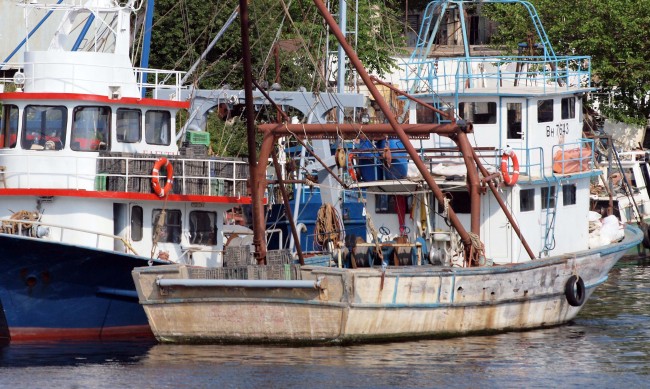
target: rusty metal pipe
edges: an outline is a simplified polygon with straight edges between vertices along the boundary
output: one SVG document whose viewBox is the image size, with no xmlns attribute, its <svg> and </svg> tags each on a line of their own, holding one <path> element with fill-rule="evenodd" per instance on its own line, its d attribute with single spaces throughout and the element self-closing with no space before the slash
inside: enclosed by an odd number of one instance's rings
<svg viewBox="0 0 650 389">
<path fill-rule="evenodd" d="M 258 126 L 260 131 L 265 132 L 269 131 L 276 136 L 292 135 L 296 137 L 303 137 L 317 135 L 335 136 L 337 137 L 346 135 L 352 138 L 357 138 L 360 132 L 365 135 L 371 140 L 374 135 L 379 139 L 383 139 L 387 135 L 396 135 L 392 125 L 388 124 L 380 124 L 364 125 L 356 123 L 336 124 L 291 124 L 275 123 L 273 124 L 263 124 Z M 403 130 L 408 136 L 419 137 L 428 136 L 433 133 L 445 136 L 453 136 L 456 132 L 456 125 L 452 124 L 405 124 L 401 126 Z"/>
<path fill-rule="evenodd" d="M 494 183 L 491 180 L 487 182 L 494 196 L 501 208 L 514 230 L 517 236 L 523 245 L 531 260 L 536 258 L 518 226 L 514 219 L 507 208 L 506 204 L 500 196 L 498 192 Z M 482 164 L 476 152 L 472 150 L 472 155 L 479 169 L 483 175 L 487 179 L 490 175 L 486 168 Z"/>
<path fill-rule="evenodd" d="M 404 145 L 408 153 L 436 197 L 439 202 L 444 203 L 444 194 L 437 185 L 424 163 L 419 157 L 416 151 L 402 127 L 397 121 L 383 97 L 374 84 L 355 52 L 346 40 L 332 16 L 327 9 L 322 0 L 313 0 L 322 16 L 345 51 L 351 63 L 355 68 L 367 87 L 397 135 Z M 471 240 L 469 235 L 458 218 L 453 209 L 449 209 L 449 218 L 452 225 L 460 235 L 465 247 L 466 257 L 471 245 Z"/>
<path fill-rule="evenodd" d="M 475 153 L 467 137 L 467 134 L 459 130 L 457 135 L 454 140 L 461 151 L 467 170 L 467 184 L 470 195 L 471 217 L 471 229 L 472 233 L 480 237 L 480 182 L 473 155 Z"/>
<path fill-rule="evenodd" d="M 255 252 L 258 253 L 258 263 L 260 260 L 260 255 L 266 255 L 266 241 L 264 237 L 263 200 L 263 188 L 260 189 L 258 183 L 254 179 L 257 175 L 257 163 L 255 119 L 255 114 L 253 102 L 251 53 L 250 48 L 249 35 L 249 17 L 247 0 L 240 0 L 240 19 L 243 59 L 244 86 L 245 92 L 245 106 L 247 126 L 247 138 L 249 169 L 251 178 L 250 186 L 251 190 L 251 198 L 253 210 L 253 228 L 254 236 L 253 241 L 255 248 Z"/>
<path fill-rule="evenodd" d="M 272 157 L 277 179 L 278 179 L 280 191 L 282 195 L 285 213 L 286 216 L 290 224 L 291 230 L 294 240 L 296 246 L 296 250 L 299 260 L 300 265 L 304 265 L 304 260 L 300 242 L 298 234 L 290 207 L 289 197 L 286 191 L 282 177 L 282 173 L 277 158 L 276 153 L 272 153 Z"/>
</svg>

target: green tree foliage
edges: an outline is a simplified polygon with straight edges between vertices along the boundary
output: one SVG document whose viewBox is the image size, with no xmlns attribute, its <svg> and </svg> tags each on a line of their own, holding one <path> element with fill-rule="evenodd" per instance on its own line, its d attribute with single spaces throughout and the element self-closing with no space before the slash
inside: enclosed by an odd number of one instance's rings
<svg viewBox="0 0 650 389">
<path fill-rule="evenodd" d="M 254 78 L 273 81 L 276 74 L 273 52 L 274 42 L 282 41 L 280 53 L 280 75 L 283 85 L 289 90 L 301 85 L 310 90 L 321 91 L 325 89 L 324 80 L 314 81 L 322 70 L 325 52 L 326 27 L 314 4 L 307 0 L 257 0 L 249 4 L 251 52 L 253 60 Z M 212 2 L 201 0 L 156 0 L 150 62 L 153 67 L 187 70 L 224 24 L 239 2 L 235 0 Z M 403 30 L 398 0 L 388 0 L 376 3 L 361 0 L 359 6 L 358 55 L 370 71 L 383 74 L 396 65 L 391 57 L 404 43 L 402 34 Z M 201 76 L 198 86 L 205 88 L 213 88 L 227 84 L 234 88 L 241 88 L 243 83 L 239 18 L 237 19 L 209 54 L 199 72 Z M 356 15 L 353 1 L 348 1 L 349 29 Z M 332 35 L 330 39 L 330 49 L 335 50 L 336 42 Z M 352 34 L 349 41 L 355 40 Z"/>
<path fill-rule="evenodd" d="M 598 100 L 601 112 L 610 118 L 630 123 L 644 124 L 650 115 L 650 102 L 648 98 L 650 87 L 650 43 L 647 33 L 650 22 L 650 0 L 575 0 L 568 2 L 553 0 L 530 0 L 537 10 L 557 55 L 588 55 L 592 57 L 592 70 L 594 86 L 600 88 L 599 93 L 592 95 Z M 524 42 L 528 33 L 534 31 L 526 11 L 522 6 L 515 12 L 513 6 L 506 7 L 484 4 L 482 9 L 485 14 L 499 23 L 498 35 L 494 38 L 494 42 L 514 48 L 517 42 Z"/>
<path fill-rule="evenodd" d="M 281 84 L 284 90 L 295 90 L 300 86 L 312 91 L 325 91 L 327 83 L 323 75 L 324 59 L 326 55 L 326 25 L 311 0 L 256 0 L 249 3 L 250 35 L 253 75 L 255 79 L 273 83 L 279 70 Z M 186 70 L 195 62 L 238 5 L 239 0 L 225 0 L 216 2 L 201 0 L 156 0 L 149 66 L 156 68 Z M 403 23 L 398 0 L 385 0 L 381 2 L 363 1 L 359 2 L 359 26 L 357 51 L 366 68 L 381 75 L 387 72 L 396 65 L 392 57 L 403 45 Z M 191 82 L 199 88 L 214 88 L 225 87 L 236 89 L 243 88 L 242 49 L 238 17 L 211 51 L 192 77 Z M 221 155 L 232 155 L 241 156 L 247 154 L 244 116 L 239 116 L 225 121 L 218 119 L 217 115 L 210 115 L 207 129 L 211 134 L 213 150 Z M 355 17 L 355 2 L 348 0 L 348 29 L 352 28 Z M 258 121 L 267 121 L 276 116 L 273 112 L 258 112 L 266 117 L 258 117 Z M 277 70 L 273 47 L 278 42 L 279 66 Z M 334 37 L 330 35 L 330 50 L 336 50 L 337 44 Z M 354 36 L 349 34 L 349 42 L 354 43 Z M 333 1 L 336 13 L 337 2 Z"/>
</svg>

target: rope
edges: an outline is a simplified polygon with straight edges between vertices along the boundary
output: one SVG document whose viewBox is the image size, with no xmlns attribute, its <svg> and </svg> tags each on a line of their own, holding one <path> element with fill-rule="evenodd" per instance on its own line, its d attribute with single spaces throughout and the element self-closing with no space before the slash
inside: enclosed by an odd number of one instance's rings
<svg viewBox="0 0 650 389">
<path fill-rule="evenodd" d="M 316 244 L 317 242 L 322 248 L 327 241 L 331 241 L 335 247 L 341 239 L 341 234 L 342 228 L 340 219 L 337 210 L 330 204 L 323 204 L 319 210 L 317 215 L 315 229 L 314 231 Z"/>
</svg>

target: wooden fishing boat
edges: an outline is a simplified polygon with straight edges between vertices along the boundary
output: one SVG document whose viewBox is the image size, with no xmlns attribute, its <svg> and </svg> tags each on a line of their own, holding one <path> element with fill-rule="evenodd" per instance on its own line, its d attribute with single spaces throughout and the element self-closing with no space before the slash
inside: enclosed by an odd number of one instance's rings
<svg viewBox="0 0 650 389">
<path fill-rule="evenodd" d="M 593 140 L 581 138 L 581 95 L 591 90 L 589 57 L 555 55 L 534 8 L 527 1 L 490 1 L 525 7 L 537 29 L 536 44 L 530 43 L 524 55 L 472 56 L 464 19 L 469 1 L 434 1 L 426 8 L 417 48 L 405 67 L 406 91 L 399 93 L 411 102 L 408 118 L 425 118 L 417 123 L 400 124 L 375 86 L 381 80 L 371 79 L 320 0 L 316 4 L 389 123 L 362 126 L 369 146 L 344 151 L 338 179 L 363 192 L 367 217 L 367 237 L 343 242 L 332 229 L 323 233 L 335 248 L 325 266 L 312 266 L 298 253 L 300 264 L 276 260 L 257 240 L 255 248 L 260 264 L 246 268 L 245 277 L 223 277 L 222 271 L 178 265 L 134 269 L 133 278 L 155 336 L 162 342 L 229 342 L 332 343 L 440 336 L 535 328 L 565 323 L 577 315 L 595 288 L 606 280 L 609 270 L 626 251 L 643 240 L 643 233 L 634 226 L 614 225 L 615 234 L 603 241 L 590 241 L 590 221 L 589 186 L 602 172 L 593 164 Z M 317 125 L 284 123 L 259 125 L 264 137 L 252 191 L 266 187 L 266 166 L 276 140 L 283 136 L 356 138 L 362 130 L 357 124 Z M 438 57 L 430 51 L 446 24 L 456 21 L 465 47 L 457 57 Z M 354 163 L 361 159 L 375 161 L 375 173 L 360 181 Z M 440 160 L 456 170 L 439 170 Z M 262 221 L 261 207 L 253 212 Z"/>
</svg>

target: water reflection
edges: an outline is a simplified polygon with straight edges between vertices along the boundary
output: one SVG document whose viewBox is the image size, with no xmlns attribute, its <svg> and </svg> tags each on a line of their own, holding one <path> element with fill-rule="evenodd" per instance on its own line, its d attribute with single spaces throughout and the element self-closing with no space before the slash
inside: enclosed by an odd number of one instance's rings
<svg viewBox="0 0 650 389">
<path fill-rule="evenodd" d="M 305 347 L 198 345 L 162 345 L 146 343 L 108 343 L 53 345 L 11 345 L 0 349 L 0 371 L 0 383 L 19 383 L 29 375 L 30 382 L 73 382 L 80 387 L 115 387 L 119 386 L 172 387 L 184 386 L 255 387 L 263 386 L 298 387 L 474 387 L 544 387 L 593 385 L 598 387 L 645 386 L 650 370 L 650 268 L 646 262 L 625 262 L 613 269 L 607 282 L 599 288 L 573 323 L 564 326 L 525 332 L 513 332 L 490 336 L 337 347 Z M 21 367 L 39 367 L 35 370 L 22 370 Z M 72 370 L 61 370 L 61 366 L 73 366 Z"/>
</svg>

